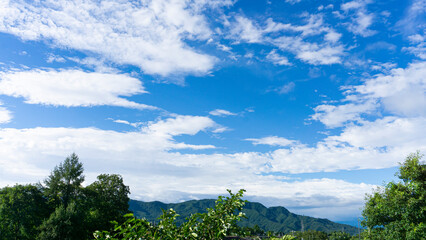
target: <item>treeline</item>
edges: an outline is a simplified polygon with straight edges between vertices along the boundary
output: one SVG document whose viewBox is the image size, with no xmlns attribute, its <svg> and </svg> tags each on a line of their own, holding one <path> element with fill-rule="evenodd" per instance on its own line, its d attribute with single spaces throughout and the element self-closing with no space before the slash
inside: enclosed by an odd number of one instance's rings
<svg viewBox="0 0 426 240">
<path fill-rule="evenodd" d="M 86 187 L 81 186 L 85 178 L 83 174 L 83 166 L 76 154 L 72 154 L 56 167 L 43 183 L 24 185 L 17 185 L 0 189 L 0 240 L 7 240 L 17 239 L 22 240 L 70 240 L 93 239 L 93 232 L 97 230 L 109 230 L 113 225 L 110 221 L 124 222 L 124 216 L 129 210 L 129 187 L 124 185 L 122 176 L 114 174 L 102 174 L 98 176 L 96 181 Z"/>
<path fill-rule="evenodd" d="M 360 239 L 383 240 L 392 239 L 412 240 L 423 239 L 426 234 L 426 165 L 421 160 L 422 156 L 418 153 L 408 156 L 397 174 L 401 182 L 391 182 L 367 196 L 361 224 L 366 229 L 355 237 L 343 232 L 328 233 L 310 230 L 302 232 L 281 233 L 265 232 L 258 227 L 239 227 L 236 223 L 246 216 L 241 212 L 246 202 L 242 198 L 244 189 L 235 194 L 228 190 L 230 197 L 219 196 L 213 207 L 202 213 L 191 214 L 182 224 L 176 224 L 176 219 L 179 215 L 172 209 L 164 210 L 156 225 L 144 219 L 137 219 L 129 212 L 129 187 L 124 185 L 121 176 L 104 174 L 99 175 L 96 181 L 86 187 L 81 187 L 84 181 L 83 166 L 75 154 L 70 155 L 65 161 L 55 168 L 43 184 L 17 185 L 0 189 L 0 240 L 24 239 L 55 240 L 77 240 L 84 239 L 111 240 L 137 239 L 162 240 L 173 240 L 256 239 L 290 239 L 349 240 Z"/>
</svg>

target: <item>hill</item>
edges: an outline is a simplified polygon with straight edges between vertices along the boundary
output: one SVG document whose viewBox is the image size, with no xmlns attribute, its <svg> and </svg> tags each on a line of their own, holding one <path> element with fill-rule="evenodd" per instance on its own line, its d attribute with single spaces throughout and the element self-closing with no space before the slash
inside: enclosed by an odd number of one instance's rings
<svg viewBox="0 0 426 240">
<path fill-rule="evenodd" d="M 304 230 L 314 230 L 326 232 L 339 231 L 344 231 L 353 235 L 358 233 L 358 228 L 349 225 L 336 223 L 326 219 L 316 218 L 298 215 L 290 212 L 285 207 L 270 207 L 268 208 L 259 203 L 253 202 L 247 202 L 243 211 L 246 215 L 247 219 L 242 220 L 239 225 L 251 227 L 257 225 L 265 231 L 271 231 L 287 233 L 293 231 L 301 231 L 303 221 Z M 174 203 L 168 204 L 157 201 L 151 202 L 146 202 L 134 200 L 129 200 L 130 210 L 139 218 L 145 218 L 149 221 L 153 222 L 158 221 L 158 218 L 162 213 L 161 209 L 168 209 L 173 208 L 180 216 L 177 220 L 178 224 L 182 223 L 186 217 L 198 212 L 205 212 L 205 208 L 212 208 L 216 201 L 212 199 L 206 199 L 204 200 L 193 200 L 180 203 Z"/>
</svg>

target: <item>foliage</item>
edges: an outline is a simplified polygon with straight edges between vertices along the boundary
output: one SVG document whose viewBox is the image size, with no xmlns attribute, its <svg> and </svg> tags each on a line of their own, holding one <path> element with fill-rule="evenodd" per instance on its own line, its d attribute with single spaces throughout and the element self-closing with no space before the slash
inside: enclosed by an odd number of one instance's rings
<svg viewBox="0 0 426 240">
<path fill-rule="evenodd" d="M 331 240 L 349 240 L 351 239 L 351 235 L 348 233 L 340 231 L 336 231 L 331 233 L 330 232 L 328 239 Z"/>
<path fill-rule="evenodd" d="M 84 226 L 82 219 L 84 219 L 83 213 L 79 210 L 75 202 L 71 202 L 65 209 L 65 205 L 60 205 L 51 215 L 46 221 L 44 221 L 40 228 L 41 231 L 37 239 L 42 240 L 78 240 L 86 238 L 86 234 Z"/>
<path fill-rule="evenodd" d="M 56 207 L 62 204 L 66 208 L 70 201 L 73 200 L 75 201 L 81 194 L 81 185 L 84 181 L 83 168 L 83 164 L 79 162 L 78 156 L 74 153 L 65 159 L 65 161 L 58 166 L 56 166 L 49 177 L 45 181 L 46 187 L 44 191 L 50 202 Z"/>
<path fill-rule="evenodd" d="M 368 239 L 420 239 L 426 235 L 426 180 L 426 167 L 425 163 L 421 161 L 422 156 L 418 153 L 409 155 L 401 166 L 397 175 L 402 181 L 397 183 L 391 182 L 385 186 L 376 190 L 373 194 L 366 197 L 366 203 L 362 214 L 364 219 L 361 224 L 368 229 L 364 234 Z"/>
<path fill-rule="evenodd" d="M 111 220 L 122 222 L 126 219 L 122 216 L 129 212 L 129 197 L 130 191 L 128 186 L 124 185 L 122 177 L 116 174 L 102 174 L 97 177 L 98 180 L 94 182 L 85 188 L 88 209 L 88 219 L 90 227 L 89 231 L 92 232 L 96 230 L 106 230 L 112 228 Z"/>
<path fill-rule="evenodd" d="M 133 214 L 126 214 L 127 219 L 125 223 L 121 224 L 116 224 L 114 232 L 104 231 L 97 231 L 94 235 L 96 239 L 160 239 L 164 240 L 181 239 L 222 239 L 227 236 L 235 235 L 241 233 L 236 223 L 245 215 L 240 211 L 246 202 L 241 199 L 245 190 L 241 190 L 235 194 L 228 190 L 230 197 L 226 197 L 220 196 L 216 202 L 215 208 L 209 208 L 206 213 L 199 213 L 191 215 L 184 223 L 179 226 L 176 225 L 176 217 L 179 215 L 172 209 L 163 212 L 158 225 L 153 225 L 145 219 L 140 219 L 134 218 Z"/>
<path fill-rule="evenodd" d="M 111 219 L 120 222 L 124 221 L 123 215 L 129 211 L 128 199 L 129 187 L 124 184 L 121 176 L 114 174 L 100 174 L 96 181 L 85 188 L 81 185 L 84 181 L 83 166 L 77 155 L 73 153 L 57 166 L 44 182 L 44 187 L 40 184 L 34 185 L 7 187 L 0 189 L 0 240 L 21 239 L 66 239 L 87 239 L 92 237 L 92 232 L 96 230 L 108 230 L 112 228 Z"/>
<path fill-rule="evenodd" d="M 0 240 L 7 239 L 34 239 L 38 232 L 37 228 L 41 223 L 45 217 L 47 217 L 49 213 L 47 203 L 39 187 L 32 185 L 16 185 L 13 187 L 7 187 L 0 189 Z"/>
</svg>

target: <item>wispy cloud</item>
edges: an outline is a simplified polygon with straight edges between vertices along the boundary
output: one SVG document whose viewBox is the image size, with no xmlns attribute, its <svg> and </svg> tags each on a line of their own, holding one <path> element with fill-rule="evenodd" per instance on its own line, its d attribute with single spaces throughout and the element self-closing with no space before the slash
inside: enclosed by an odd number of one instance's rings
<svg viewBox="0 0 426 240">
<path fill-rule="evenodd" d="M 260 145 L 260 144 L 264 145 L 279 146 L 284 147 L 293 145 L 298 144 L 298 142 L 294 140 L 290 140 L 282 137 L 272 136 L 267 136 L 269 137 L 257 138 L 249 138 L 244 140 L 250 141 L 255 145 Z"/>
<path fill-rule="evenodd" d="M 25 40 L 48 40 L 54 46 L 65 47 L 99 54 L 103 57 L 117 63 L 139 66 L 145 73 L 165 76 L 173 74 L 204 74 L 210 71 L 214 65 L 215 58 L 193 49 L 185 43 L 186 39 L 201 41 L 206 41 L 212 34 L 202 12 L 206 9 L 213 9 L 234 3 L 231 1 L 186 1 L 164 0 L 137 2 L 117 1 L 86 1 L 84 5 L 77 1 L 60 0 L 55 2 L 43 0 L 35 2 L 13 1 L 2 1 L 0 8 L 0 31 L 16 35 Z M 74 10 L 79 8 L 78 15 Z"/>
<path fill-rule="evenodd" d="M 353 32 L 355 34 L 365 37 L 372 36 L 378 32 L 369 28 L 374 23 L 375 15 L 367 11 L 367 5 L 373 1 L 369 0 L 353 0 L 355 1 L 346 2 L 341 5 L 341 10 L 351 18 L 351 23 L 346 24 L 349 31 Z"/>
<path fill-rule="evenodd" d="M 228 111 L 229 110 L 220 109 L 216 109 L 214 110 L 209 112 L 210 115 L 217 116 L 235 116 L 238 114 Z"/>
<path fill-rule="evenodd" d="M 345 49 L 339 42 L 341 35 L 332 28 L 324 24 L 322 15 L 311 14 L 313 15 L 304 16 L 303 21 L 307 23 L 303 25 L 295 25 L 288 23 L 283 23 L 277 22 L 270 18 L 265 21 L 262 25 L 242 16 L 236 16 L 231 29 L 232 36 L 237 42 L 242 41 L 250 43 L 260 43 L 270 45 L 277 47 L 284 52 L 288 52 L 294 54 L 296 58 L 313 65 L 325 65 L 341 63 L 341 58 L 344 54 Z M 272 50 L 265 58 L 279 65 L 291 65 L 286 57 L 281 56 L 277 54 L 276 50 Z M 318 41 L 307 40 L 309 37 L 323 35 L 323 37 Z"/>
</svg>

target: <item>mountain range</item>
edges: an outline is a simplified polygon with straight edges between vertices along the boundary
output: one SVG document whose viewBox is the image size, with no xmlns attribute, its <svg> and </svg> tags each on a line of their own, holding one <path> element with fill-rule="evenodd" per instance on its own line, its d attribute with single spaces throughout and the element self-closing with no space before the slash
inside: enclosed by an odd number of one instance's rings
<svg viewBox="0 0 426 240">
<path fill-rule="evenodd" d="M 290 212 L 284 207 L 270 207 L 268 208 L 261 204 L 256 202 L 247 202 L 244 207 L 243 212 L 246 214 L 247 218 L 239 222 L 239 225 L 243 227 L 251 227 L 258 226 L 265 231 L 271 231 L 288 233 L 292 231 L 301 231 L 303 225 L 303 230 L 313 230 L 326 232 L 343 231 L 354 235 L 358 233 L 358 228 L 345 224 L 336 223 L 326 219 L 317 218 L 299 215 Z M 192 214 L 206 212 L 206 208 L 213 208 L 215 204 L 215 200 L 211 199 L 206 199 L 202 200 L 192 200 L 180 203 L 163 203 L 158 201 L 146 202 L 134 200 L 130 200 L 129 204 L 129 208 L 137 218 L 144 218 L 151 222 L 158 222 L 158 218 L 162 213 L 162 209 L 173 209 L 180 215 L 177 219 L 177 224 L 181 224 L 184 220 Z"/>
</svg>

